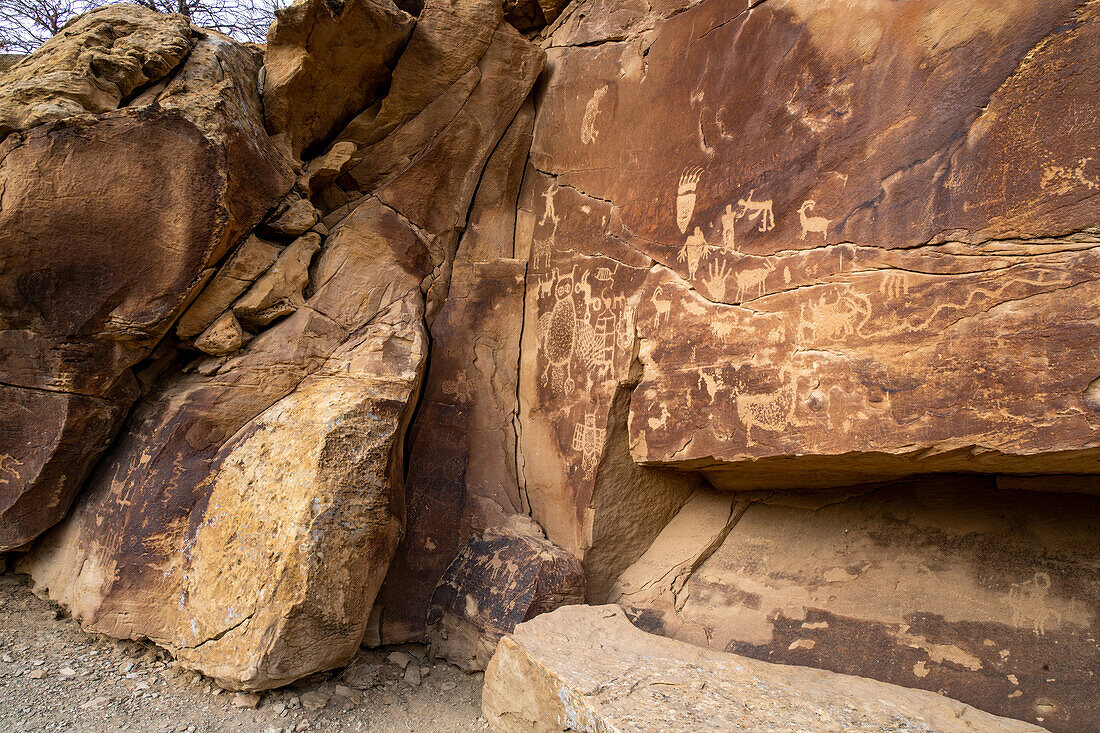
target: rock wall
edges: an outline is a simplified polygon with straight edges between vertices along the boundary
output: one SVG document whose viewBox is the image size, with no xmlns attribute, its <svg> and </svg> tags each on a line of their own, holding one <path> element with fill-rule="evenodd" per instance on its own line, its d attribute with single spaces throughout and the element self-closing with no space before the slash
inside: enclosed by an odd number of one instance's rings
<svg viewBox="0 0 1100 733">
<path fill-rule="evenodd" d="M 640 627 L 702 646 L 944 692 L 985 710 L 1068 731 L 1094 726 L 1099 603 L 1096 478 L 1100 471 L 1100 161 L 1095 155 L 1100 114 L 1100 2 L 921 0 L 899 3 L 587 0 L 564 7 L 559 2 L 305 0 L 278 14 L 264 54 L 180 20 L 121 5 L 92 12 L 0 77 L 0 425 L 0 551 L 22 548 L 22 568 L 92 631 L 152 639 L 228 687 L 259 690 L 342 664 L 360 643 L 424 642 L 474 668 L 528 610 L 550 608 L 501 558 L 544 557 L 549 597 L 620 603 Z M 534 518 L 547 538 L 502 541 L 519 514 Z"/>
</svg>

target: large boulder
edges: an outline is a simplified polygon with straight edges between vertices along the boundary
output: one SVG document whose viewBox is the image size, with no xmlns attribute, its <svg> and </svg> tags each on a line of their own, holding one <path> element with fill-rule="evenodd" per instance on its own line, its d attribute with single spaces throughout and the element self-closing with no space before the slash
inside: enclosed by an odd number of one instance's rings
<svg viewBox="0 0 1100 733">
<path fill-rule="evenodd" d="M 585 579 L 582 567 L 576 559 L 545 539 L 537 525 L 523 515 L 512 515 L 509 522 L 470 539 L 445 572 L 432 596 L 427 616 L 431 654 L 445 659 L 467 671 L 483 670 L 489 662 L 501 637 L 513 631 L 517 624 L 564 605 L 585 603 Z"/>
<path fill-rule="evenodd" d="M 518 626 L 513 634 L 502 639 L 486 673 L 481 708 L 495 730 L 537 733 L 622 731 L 643 732 L 743 731 L 747 733 L 802 733 L 809 731 L 876 733 L 883 731 L 935 731 L 939 733 L 1039 733 L 1045 729 L 1020 721 L 996 717 L 941 695 L 804 667 L 772 664 L 702 649 L 680 642 L 650 635 L 632 626 L 620 607 L 612 606 L 567 606 Z"/>
<path fill-rule="evenodd" d="M 266 139 L 255 82 L 260 60 L 255 52 L 223 36 L 190 29 L 185 20 L 122 4 L 99 9 L 83 16 L 2 77 L 0 91 L 0 171 L 3 206 L 0 210 L 0 415 L 0 551 L 23 545 L 63 517 L 90 467 L 114 435 L 139 391 L 131 369 L 147 357 L 223 258 L 291 185 L 291 169 Z"/>
<path fill-rule="evenodd" d="M 255 690 L 275 687 L 347 662 L 356 651 L 405 522 L 404 441 L 426 368 L 429 327 L 447 297 L 455 251 L 486 164 L 522 104 L 542 65 L 540 51 L 502 23 L 478 66 L 481 83 L 454 115 L 441 120 L 424 146 L 337 211 L 323 210 L 323 224 L 306 201 L 289 196 L 258 229 L 265 238 L 301 236 L 286 245 L 250 238 L 248 255 L 230 259 L 182 323 L 180 335 L 200 333 L 194 345 L 224 352 L 227 338 L 238 350 L 165 375 L 137 407 L 120 439 L 103 459 L 71 516 L 25 559 L 23 567 L 88 629 L 120 637 L 148 637 L 171 651 L 183 665 L 212 676 L 226 687 Z M 231 325 L 235 322 L 255 336 L 246 342 Z"/>
</svg>

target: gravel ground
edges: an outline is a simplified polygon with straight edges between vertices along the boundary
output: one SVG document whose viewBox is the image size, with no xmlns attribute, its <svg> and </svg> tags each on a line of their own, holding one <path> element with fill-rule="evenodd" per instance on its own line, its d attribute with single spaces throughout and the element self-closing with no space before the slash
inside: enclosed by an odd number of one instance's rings
<svg viewBox="0 0 1100 733">
<path fill-rule="evenodd" d="M 0 573 L 0 731 L 19 733 L 26 731 L 143 731 L 287 733 L 291 731 L 483 731 L 488 726 L 480 716 L 482 674 L 466 674 L 450 664 L 426 662 L 426 648 L 416 645 L 361 651 L 348 668 L 317 676 L 285 688 L 260 694 L 258 699 L 222 690 L 209 679 L 177 667 L 167 654 L 150 643 L 120 641 L 86 633 L 54 603 L 36 597 L 26 576 Z M 426 673 L 419 685 L 413 684 L 417 668 Z M 399 663 L 414 658 L 407 671 Z"/>
</svg>

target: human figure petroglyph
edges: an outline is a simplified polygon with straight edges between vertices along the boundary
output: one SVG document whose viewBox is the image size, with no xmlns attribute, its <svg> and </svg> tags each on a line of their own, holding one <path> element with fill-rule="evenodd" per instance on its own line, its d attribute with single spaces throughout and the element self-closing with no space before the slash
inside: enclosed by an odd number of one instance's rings
<svg viewBox="0 0 1100 733">
<path fill-rule="evenodd" d="M 745 295 L 750 294 L 755 289 L 758 297 L 762 297 L 766 291 L 766 278 L 775 268 L 775 264 L 766 259 L 762 266 L 742 270 L 733 276 L 737 286 L 736 302 L 742 302 Z"/>
<path fill-rule="evenodd" d="M 556 183 L 552 183 L 543 194 L 545 204 L 544 213 L 539 222 L 540 225 L 545 224 L 549 219 L 555 226 L 559 221 L 555 209 L 554 199 L 559 187 Z"/>
<path fill-rule="evenodd" d="M 725 212 L 721 217 L 720 222 L 722 227 L 723 249 L 728 253 L 737 253 L 735 238 L 735 223 L 741 217 L 733 211 L 732 205 L 728 204 L 725 207 Z"/>
<path fill-rule="evenodd" d="M 808 216 L 807 212 L 812 211 L 816 204 L 814 200 L 807 200 L 803 202 L 798 211 L 802 230 L 801 239 L 804 241 L 809 233 L 820 233 L 823 237 L 827 239 L 827 232 L 830 222 L 830 220 L 820 216 Z"/>
<path fill-rule="evenodd" d="M 668 321 L 671 310 L 671 300 L 657 297 L 664 295 L 662 286 L 657 286 L 654 290 L 651 300 L 655 308 L 654 325 L 654 329 L 659 328 L 661 321 Z"/>
<path fill-rule="evenodd" d="M 584 415 L 583 423 L 575 425 L 572 444 L 573 449 L 582 454 L 582 467 L 587 475 L 597 465 L 600 452 L 606 436 L 606 429 L 596 426 L 596 415 L 593 411 Z"/>
<path fill-rule="evenodd" d="M 572 295 L 574 274 L 560 276 L 556 267 L 552 273 L 555 301 L 551 310 L 538 318 L 538 335 L 540 350 L 546 359 L 546 365 L 541 376 L 541 384 L 558 388 L 566 393 L 570 392 L 576 387 L 571 372 L 575 344 L 577 313 Z"/>
<path fill-rule="evenodd" d="M 726 262 L 719 263 L 711 262 L 708 266 L 707 272 L 708 276 L 703 282 L 712 297 L 720 301 L 725 298 L 728 280 L 727 280 L 730 270 Z"/>
<path fill-rule="evenodd" d="M 725 387 L 724 377 L 720 371 L 715 371 L 712 375 L 705 369 L 700 369 L 697 383 L 700 389 L 704 389 L 710 398 L 712 405 L 718 394 L 719 390 Z"/>
<path fill-rule="evenodd" d="M 1020 627 L 1031 625 L 1035 634 L 1041 636 L 1045 635 L 1047 621 L 1059 620 L 1059 616 L 1049 607 L 1047 599 L 1052 583 L 1050 575 L 1044 572 L 1036 572 L 1030 580 L 1020 583 L 1012 584 L 1008 599 L 1013 611 L 1013 626 Z"/>
<path fill-rule="evenodd" d="M 756 201 L 752 199 L 756 189 L 751 189 L 746 199 L 739 199 L 737 203 L 739 210 L 737 217 L 747 216 L 751 219 L 760 218 L 759 231 L 764 232 L 774 229 L 775 225 L 771 199 Z"/>
<path fill-rule="evenodd" d="M 15 468 L 24 464 L 9 454 L 0 454 L 0 484 L 8 484 L 13 480 L 19 480 L 20 474 Z"/>
<path fill-rule="evenodd" d="M 696 190 L 703 172 L 703 168 L 690 168 L 684 170 L 679 181 L 676 199 L 676 222 L 681 233 L 686 234 L 693 214 L 697 198 Z"/>
<path fill-rule="evenodd" d="M 586 105 L 581 128 L 581 142 L 586 145 L 595 142 L 599 133 L 596 127 L 596 120 L 599 114 L 600 103 L 607 92 L 609 87 L 606 85 L 598 89 L 596 89 Z"/>
<path fill-rule="evenodd" d="M 694 231 L 687 239 L 679 251 L 677 258 L 680 262 L 686 262 L 688 266 L 688 278 L 694 278 L 701 261 L 712 247 L 707 242 L 701 228 L 697 226 Z"/>
</svg>

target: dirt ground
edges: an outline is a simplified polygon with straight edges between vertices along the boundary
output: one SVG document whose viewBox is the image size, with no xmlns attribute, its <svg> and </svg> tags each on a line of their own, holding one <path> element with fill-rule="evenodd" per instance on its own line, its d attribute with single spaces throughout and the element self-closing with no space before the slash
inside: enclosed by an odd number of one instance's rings
<svg viewBox="0 0 1100 733">
<path fill-rule="evenodd" d="M 444 662 L 427 662 L 425 647 L 416 645 L 362 651 L 348 668 L 317 676 L 287 688 L 262 693 L 257 708 L 237 707 L 252 701 L 223 690 L 207 678 L 180 669 L 167 654 L 150 643 L 120 641 L 86 633 L 56 605 L 33 595 L 28 578 L 8 572 L 0 574 L 0 731 L 19 733 L 26 731 L 138 731 L 287 733 L 291 731 L 484 731 L 488 726 L 480 716 L 482 674 L 468 674 Z M 396 649 L 416 658 L 428 673 L 417 686 L 405 681 L 403 668 L 386 658 Z"/>
</svg>

